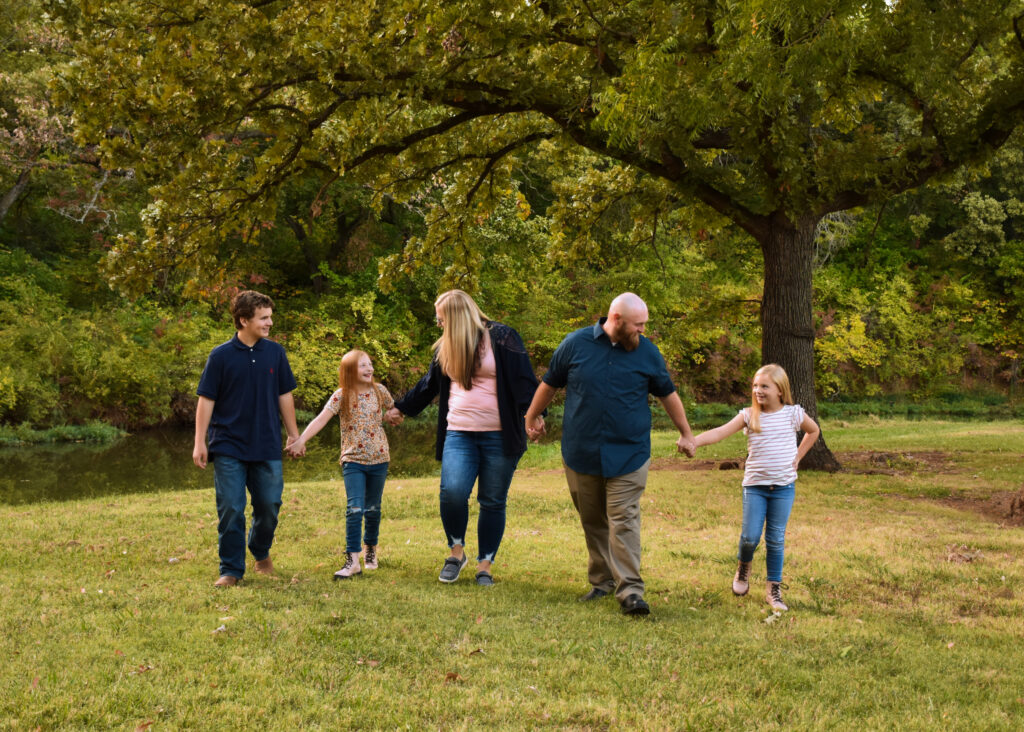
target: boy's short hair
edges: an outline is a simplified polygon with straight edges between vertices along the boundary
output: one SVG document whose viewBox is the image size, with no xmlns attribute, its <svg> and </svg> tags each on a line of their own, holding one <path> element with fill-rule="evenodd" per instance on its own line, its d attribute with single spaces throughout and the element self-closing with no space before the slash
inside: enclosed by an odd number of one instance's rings
<svg viewBox="0 0 1024 732">
<path fill-rule="evenodd" d="M 243 319 L 249 320 L 253 318 L 258 308 L 274 308 L 273 300 L 268 296 L 253 290 L 246 290 L 240 292 L 233 297 L 231 303 L 231 311 L 237 331 L 243 327 L 241 321 Z"/>
</svg>

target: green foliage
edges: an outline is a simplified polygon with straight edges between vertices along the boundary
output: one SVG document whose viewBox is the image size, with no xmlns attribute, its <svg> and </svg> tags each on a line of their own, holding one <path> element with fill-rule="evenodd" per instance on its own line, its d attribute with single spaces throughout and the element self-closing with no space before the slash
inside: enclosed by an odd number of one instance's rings
<svg viewBox="0 0 1024 732">
<path fill-rule="evenodd" d="M 346 298 L 335 296 L 321 298 L 315 309 L 299 312 L 282 311 L 281 321 L 287 323 L 287 330 L 282 337 L 275 336 L 288 350 L 289 361 L 298 382 L 297 394 L 299 403 L 312 410 L 318 410 L 338 386 L 338 372 L 341 358 L 348 350 L 363 349 L 373 361 L 377 379 L 394 388 L 407 382 L 409 377 L 402 375 L 402 369 L 409 366 L 409 355 L 414 344 L 415 325 L 408 310 L 392 307 L 388 302 L 378 302 L 376 293 L 372 290 L 361 295 Z"/>
<path fill-rule="evenodd" d="M 277 299 L 275 337 L 287 345 L 299 381 L 298 402 L 315 411 L 335 384 L 338 358 L 352 346 L 368 350 L 384 383 L 400 393 L 423 373 L 434 337 L 432 300 L 456 285 L 473 293 L 488 314 L 519 328 L 540 371 L 566 332 L 594 321 L 620 290 L 637 290 L 651 305 L 651 328 L 685 397 L 699 401 L 741 398 L 762 359 L 761 330 L 805 333 L 804 324 L 761 318 L 766 276 L 761 247 L 773 235 L 783 236 L 787 258 L 811 240 L 785 238 L 819 220 L 814 291 L 817 393 L 832 399 L 907 391 L 924 397 L 957 383 L 1015 390 L 1024 342 L 1024 145 L 1011 133 L 1021 123 L 1019 4 L 813 3 L 742 2 L 710 6 L 652 1 L 574 5 L 463 0 L 436 7 L 419 4 L 189 2 L 172 10 L 136 0 L 76 3 L 29 1 L 1 11 L 11 29 L 0 46 L 0 195 L 27 169 L 31 180 L 0 225 L 0 345 L 20 355 L 0 368 L 0 420 L 45 425 L 100 417 L 132 426 L 191 418 L 194 385 L 209 348 L 232 335 L 224 304 L 241 286 L 262 288 Z M 93 149 L 72 144 L 71 132 L 97 145 L 105 167 L 97 167 Z M 787 296 L 810 286 L 809 276 L 785 286 Z M 941 184 L 896 195 L 934 176 Z M 810 391 L 810 369 L 797 386 Z"/>
<path fill-rule="evenodd" d="M 71 311 L 59 296 L 46 290 L 31 274 L 8 274 L 0 276 L 0 348 L 21 356 L 8 364 L 2 376 L 3 421 L 41 426 L 83 422 L 97 417 L 124 427 L 155 423 L 172 418 L 176 401 L 193 392 L 195 381 L 211 345 L 224 339 L 208 316 L 184 310 L 171 312 L 143 303 L 120 302 L 113 306 Z M 36 263 L 36 270 L 46 273 L 46 268 Z"/>
<path fill-rule="evenodd" d="M 75 442 L 80 443 L 94 443 L 105 444 L 114 442 L 126 435 L 123 430 L 103 422 L 91 422 L 81 425 L 67 425 L 40 430 L 34 429 L 25 424 L 15 427 L 0 425 L 0 446 L 14 447 Z"/>
</svg>

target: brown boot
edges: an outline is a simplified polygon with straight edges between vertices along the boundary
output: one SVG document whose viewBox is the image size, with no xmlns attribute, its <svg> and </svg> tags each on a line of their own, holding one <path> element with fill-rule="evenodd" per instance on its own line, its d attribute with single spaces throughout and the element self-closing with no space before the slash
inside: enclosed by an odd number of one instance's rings
<svg viewBox="0 0 1024 732">
<path fill-rule="evenodd" d="M 746 562 L 740 561 L 732 583 L 732 590 L 735 595 L 740 596 L 746 595 L 749 590 L 749 579 L 751 566 L 751 562 Z"/>
<path fill-rule="evenodd" d="M 777 582 L 768 581 L 766 587 L 766 601 L 774 611 L 788 611 L 788 606 L 782 600 L 781 594 L 782 584 Z"/>
<path fill-rule="evenodd" d="M 262 560 L 257 560 L 254 565 L 254 571 L 266 575 L 272 575 L 274 570 L 271 558 L 269 556 Z"/>
<path fill-rule="evenodd" d="M 240 582 L 239 578 L 231 575 L 222 575 L 215 581 L 214 586 L 217 587 L 228 587 L 235 586 Z"/>
</svg>

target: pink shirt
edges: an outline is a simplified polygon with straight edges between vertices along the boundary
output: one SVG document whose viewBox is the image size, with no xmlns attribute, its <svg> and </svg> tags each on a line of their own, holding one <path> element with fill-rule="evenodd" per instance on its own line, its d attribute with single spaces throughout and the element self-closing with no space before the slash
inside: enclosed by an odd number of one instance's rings
<svg viewBox="0 0 1024 732">
<path fill-rule="evenodd" d="M 468 391 L 456 382 L 452 381 L 449 396 L 447 422 L 448 429 L 460 431 L 479 432 L 501 430 L 496 390 L 497 386 L 495 358 L 488 338 L 485 351 L 481 355 L 479 367 L 472 377 L 472 388 Z"/>
</svg>

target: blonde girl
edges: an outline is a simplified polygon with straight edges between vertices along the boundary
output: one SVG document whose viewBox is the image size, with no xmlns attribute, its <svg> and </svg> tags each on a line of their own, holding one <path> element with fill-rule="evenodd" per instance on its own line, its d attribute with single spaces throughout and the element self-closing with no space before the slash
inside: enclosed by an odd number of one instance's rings
<svg viewBox="0 0 1024 732">
<path fill-rule="evenodd" d="M 345 564 L 334 574 L 335 579 L 347 579 L 361 573 L 360 558 L 360 533 L 363 529 L 363 563 L 366 571 L 378 568 L 377 555 L 382 496 L 390 458 L 388 441 L 382 426 L 382 414 L 394 406 L 394 400 L 386 388 L 375 382 L 373 365 L 368 355 L 360 350 L 351 350 L 342 357 L 339 369 L 339 387 L 332 395 L 321 412 L 306 428 L 289 450 L 291 454 L 304 454 L 306 442 L 317 434 L 335 416 L 340 417 L 341 451 L 340 457 L 347 499 Z"/>
<path fill-rule="evenodd" d="M 763 531 L 765 540 L 767 573 L 766 600 L 773 610 L 782 611 L 788 610 L 781 596 L 785 533 L 794 500 L 798 464 L 819 437 L 819 427 L 793 400 L 788 377 L 783 368 L 775 363 L 760 368 L 753 377 L 751 406 L 742 410 L 729 423 L 695 436 L 696 447 L 713 444 L 745 428 L 747 436 L 748 451 L 743 482 L 743 516 L 738 555 L 738 567 L 731 587 L 735 595 L 744 595 L 748 593 L 751 562 Z M 801 430 L 804 434 L 798 446 L 796 436 Z"/>
</svg>

